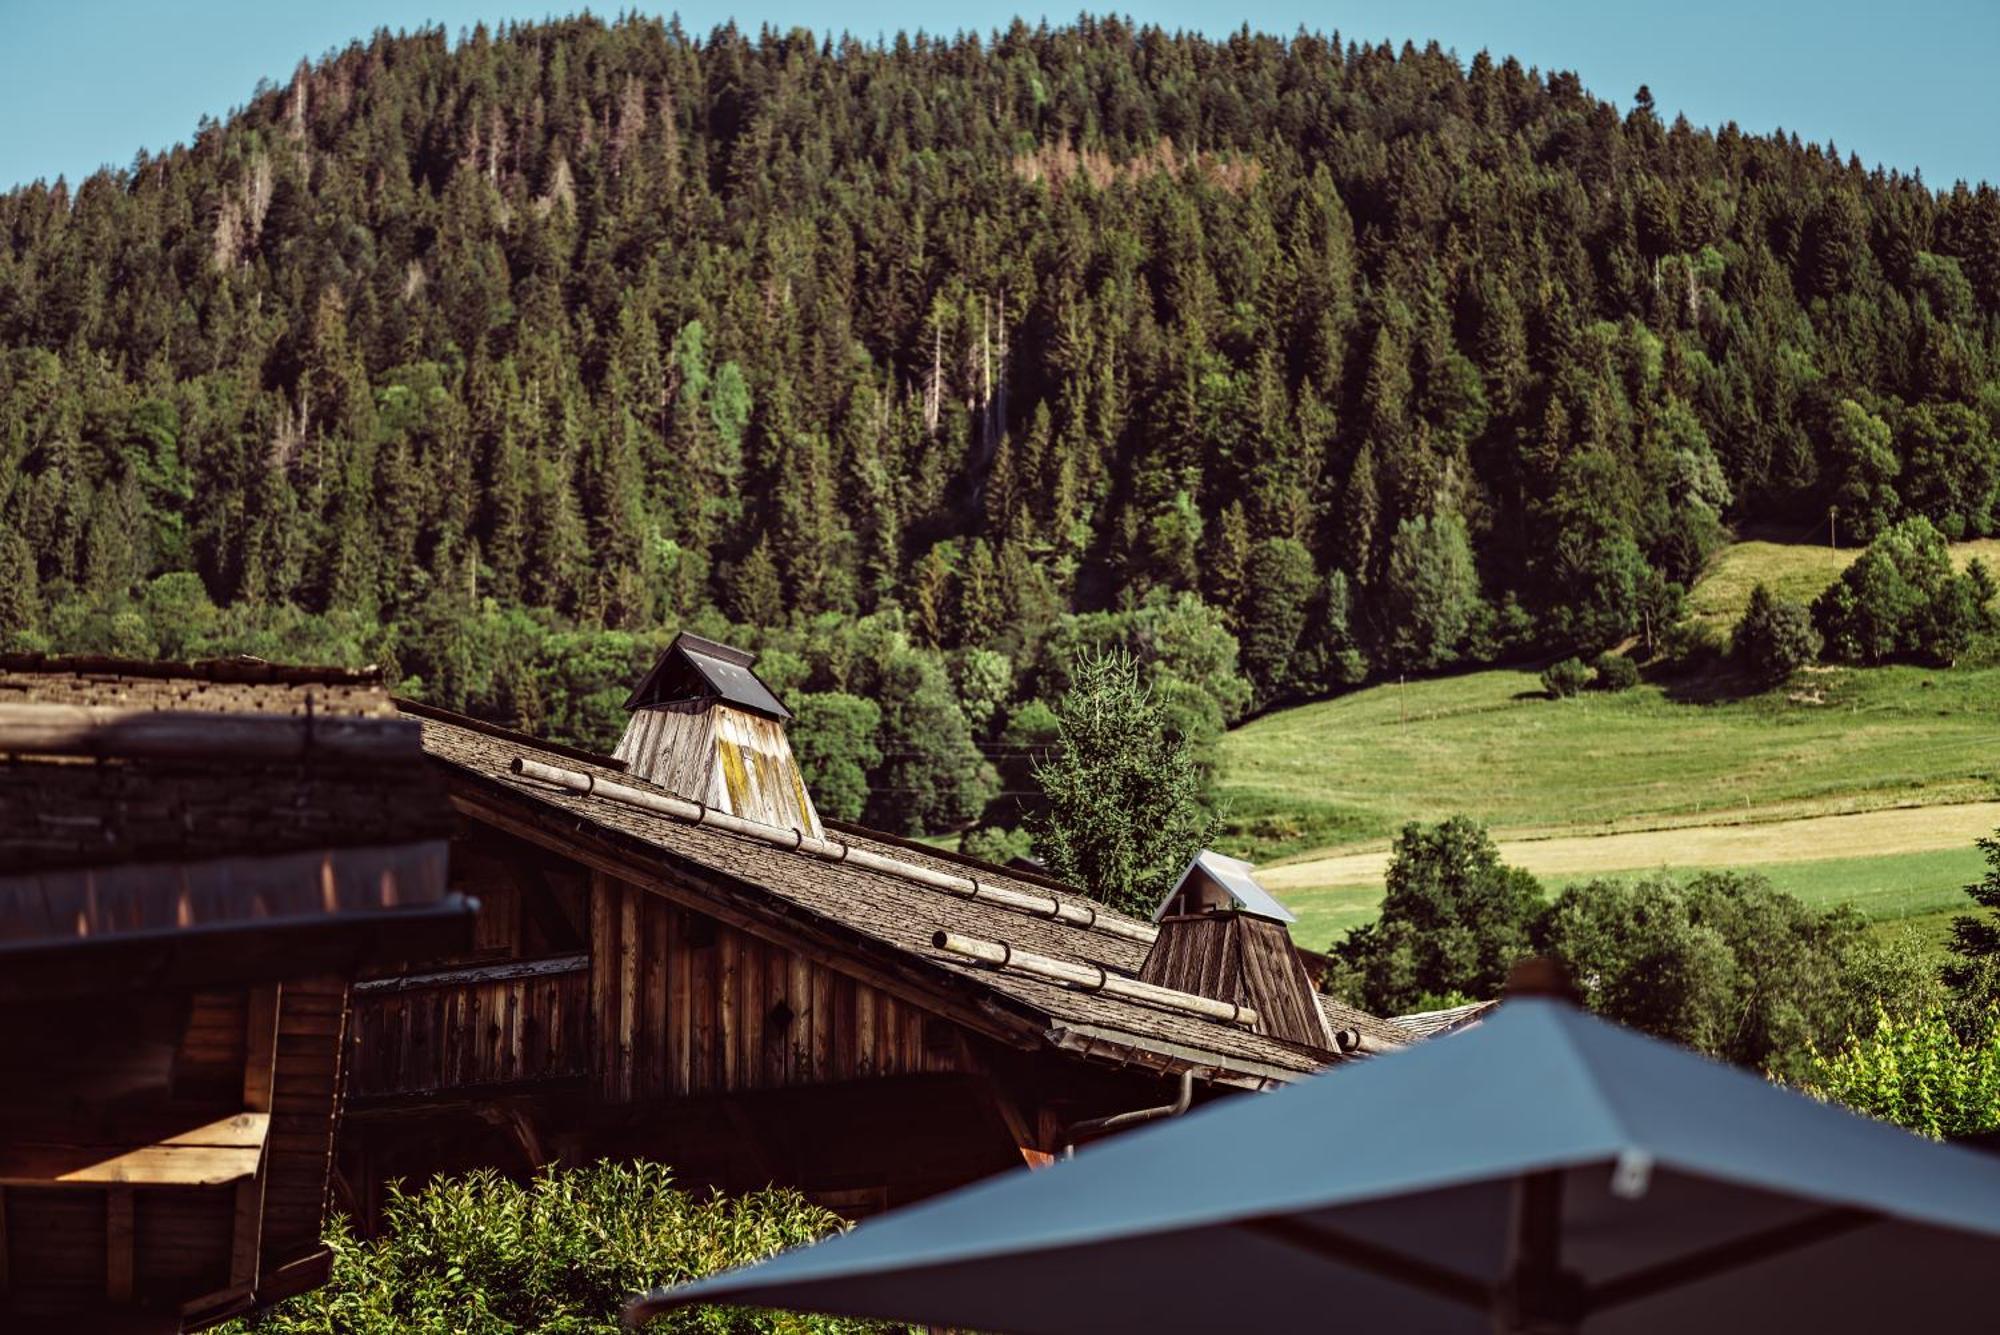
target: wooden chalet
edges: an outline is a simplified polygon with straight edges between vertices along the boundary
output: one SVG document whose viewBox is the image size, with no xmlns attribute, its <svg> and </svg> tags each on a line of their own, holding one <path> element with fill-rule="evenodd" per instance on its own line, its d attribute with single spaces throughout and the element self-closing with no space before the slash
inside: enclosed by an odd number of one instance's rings
<svg viewBox="0 0 2000 1335">
<path fill-rule="evenodd" d="M 198 1328 L 322 1283 L 330 1260 L 321 1240 L 341 1093 L 349 982 L 362 966 L 454 949 L 470 932 L 470 908 L 448 890 L 449 807 L 416 735 L 372 674 L 278 668 L 250 660 L 174 667 L 103 660 L 0 658 L 0 1328 L 173 1331 Z"/>
<path fill-rule="evenodd" d="M 784 709 L 756 679 L 748 656 L 684 636 L 633 695 L 633 719 L 616 757 L 598 756 L 410 703 L 456 814 L 450 886 L 481 905 L 471 949 L 357 984 L 340 1176 L 367 1217 L 388 1181 L 488 1163 L 521 1174 L 551 1162 L 640 1155 L 672 1163 L 684 1181 L 737 1189 L 787 1183 L 850 1215 L 864 1215 L 1012 1166 L 1044 1162 L 1115 1115 L 1174 1102 L 1184 1086 L 1195 1099 L 1287 1083 L 1346 1056 L 1407 1040 L 1395 1027 L 1318 996 L 1286 944 L 1249 984 L 1176 967 L 1148 980 L 1162 931 L 1031 873 L 998 868 L 815 816 L 784 737 Z M 1270 949 L 1284 937 L 1236 931 Z"/>
</svg>

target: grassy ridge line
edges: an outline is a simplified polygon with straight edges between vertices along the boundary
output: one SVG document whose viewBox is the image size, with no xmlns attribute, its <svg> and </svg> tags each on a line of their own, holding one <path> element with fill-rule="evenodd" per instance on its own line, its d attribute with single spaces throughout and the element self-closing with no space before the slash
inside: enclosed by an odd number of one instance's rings
<svg viewBox="0 0 2000 1335">
<path fill-rule="evenodd" d="M 1688 598 L 1691 615 L 1725 632 L 1740 618 L 1754 586 L 1761 581 L 1782 599 L 1810 603 L 1861 554 L 1861 547 L 1835 549 L 1820 545 L 1755 540 L 1735 543 L 1718 553 Z M 2000 574 L 2000 539 L 1989 538 L 1952 545 L 1954 562 L 1961 571 L 1976 557 Z"/>
</svg>

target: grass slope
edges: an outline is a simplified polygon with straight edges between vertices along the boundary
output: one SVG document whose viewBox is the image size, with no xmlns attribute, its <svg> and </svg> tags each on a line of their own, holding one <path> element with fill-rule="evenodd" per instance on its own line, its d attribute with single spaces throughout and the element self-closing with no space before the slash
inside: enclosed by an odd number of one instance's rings
<svg viewBox="0 0 2000 1335">
<path fill-rule="evenodd" d="M 1262 862 L 1314 860 L 1383 849 L 1401 823 L 1467 813 L 1508 841 L 1781 821 L 1906 806 L 1990 801 L 2000 793 L 2000 671 L 1990 647 L 1959 668 L 1810 669 L 1786 692 L 1699 703 L 1674 699 L 1659 685 L 1559 702 L 1545 699 L 1535 673 L 1502 669 L 1374 688 L 1265 716 L 1229 734 L 1222 743 L 1221 793 L 1229 808 L 1229 850 Z M 1969 838 L 1960 845 L 1824 857 L 1809 837 L 1778 858 L 1759 858 L 1754 869 L 1813 903 L 1853 902 L 1871 915 L 1941 934 L 1981 864 Z M 1726 631 L 1760 580 L 1784 597 L 1809 602 L 1859 553 L 1811 545 L 1749 540 L 1725 550 L 1689 598 L 1695 616 Z M 1375 914 L 1380 874 L 1289 881 L 1280 893 L 1301 917 L 1296 938 L 1315 949 Z M 1589 874 L 1640 873 L 1663 865 L 1618 859 L 1615 839 L 1585 863 Z M 1977 557 L 2000 569 L 2000 539 L 1956 545 L 1960 566 Z M 1695 858 L 1665 857 L 1679 869 L 1738 864 L 1699 859 L 1700 841 L 1690 841 Z M 1574 879 L 1567 869 L 1544 877 L 1552 888 Z"/>
<path fill-rule="evenodd" d="M 1809 604 L 1860 555 L 1860 548 L 1835 549 L 1821 545 L 1752 540 L 1733 544 L 1719 553 L 1689 596 L 1689 611 L 1697 618 L 1726 633 L 1740 617 L 1756 584 L 1762 581 L 1780 598 Z M 1977 557 L 2000 573 L 2000 539 L 1983 539 L 1954 545 L 1951 552 L 1960 570 Z"/>
<path fill-rule="evenodd" d="M 1705 704 L 1677 703 L 1657 685 L 1560 701 L 1547 700 L 1530 671 L 1495 670 L 1371 689 L 1265 716 L 1224 737 L 1220 786 L 1236 848 L 1259 860 L 1387 841 L 1405 821 L 1469 814 L 1504 835 L 1595 833 L 1752 819 L 1792 818 L 1907 804 L 1973 801 L 1992 797 L 2000 780 L 2000 668 L 1935 670 L 1894 668 L 1818 670 L 1812 678 L 1816 703 L 1781 693 Z"/>
</svg>

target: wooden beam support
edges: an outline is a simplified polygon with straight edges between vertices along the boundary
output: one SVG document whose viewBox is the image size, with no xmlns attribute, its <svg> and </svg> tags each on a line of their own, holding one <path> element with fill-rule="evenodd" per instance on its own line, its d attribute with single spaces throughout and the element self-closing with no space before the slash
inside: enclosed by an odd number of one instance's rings
<svg viewBox="0 0 2000 1335">
<path fill-rule="evenodd" d="M 258 1173 L 239 1182 L 236 1189 L 231 1251 L 230 1280 L 232 1289 L 249 1290 L 254 1288 L 258 1273 L 261 1248 L 266 1175 L 261 1169 Z"/>
<path fill-rule="evenodd" d="M 457 986 L 577 973 L 588 970 L 590 959 L 589 953 L 574 953 L 557 956 L 396 976 L 355 982 L 351 988 L 356 997 L 366 997 L 438 987 Z"/>
<path fill-rule="evenodd" d="M 250 1112 L 267 1113 L 271 1111 L 277 1054 L 277 1040 L 281 984 L 270 984 L 249 989 L 247 1002 L 246 1049 L 243 1089 L 243 1106 Z"/>
<path fill-rule="evenodd" d="M 531 1107 L 514 1100 L 510 1100 L 498 1104 L 481 1106 L 475 1110 L 481 1118 L 506 1134 L 515 1145 L 530 1173 L 538 1172 L 552 1161 L 535 1123 Z"/>
<path fill-rule="evenodd" d="M 128 1145 L 12 1141 L 0 1148 L 0 1186 L 105 1185 L 195 1186 L 225 1185 L 256 1174 L 267 1132 L 268 1116 L 246 1114 L 155 1143 Z M 240 1136 L 226 1130 L 234 1123 L 254 1124 Z"/>
<path fill-rule="evenodd" d="M 1039 1134 L 1044 1120 L 1039 1114 L 1031 1117 L 1001 1080 L 989 1062 L 984 1059 L 968 1036 L 960 1034 L 957 1055 L 960 1068 L 974 1075 L 1027 1166 L 1032 1169 L 1048 1167 L 1056 1158 Z"/>
<path fill-rule="evenodd" d="M 250 989 L 246 1027 L 246 1057 L 243 1094 L 245 1107 L 256 1113 L 269 1115 L 274 1101 L 280 1009 L 283 998 L 282 983 Z M 237 1184 L 232 1229 L 230 1277 L 232 1288 L 254 1290 L 260 1264 L 265 1196 L 269 1160 L 267 1139 L 262 1146 L 255 1173 Z"/>
<path fill-rule="evenodd" d="M 129 1303 L 133 1297 L 134 1245 L 133 1194 L 131 1188 L 123 1185 L 110 1188 L 106 1194 L 106 1296 L 114 1303 Z"/>
</svg>

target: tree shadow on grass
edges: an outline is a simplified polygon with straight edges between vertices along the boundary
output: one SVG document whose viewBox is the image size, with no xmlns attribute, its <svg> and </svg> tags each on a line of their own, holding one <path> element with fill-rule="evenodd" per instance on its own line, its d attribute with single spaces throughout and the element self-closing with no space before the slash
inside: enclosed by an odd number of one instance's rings
<svg viewBox="0 0 2000 1335">
<path fill-rule="evenodd" d="M 1726 660 L 1699 669 L 1662 678 L 1661 683 L 1664 695 L 1670 702 L 1688 704 L 1713 704 L 1733 702 L 1763 694 L 1772 689 L 1772 683 L 1761 680 Z"/>
</svg>

